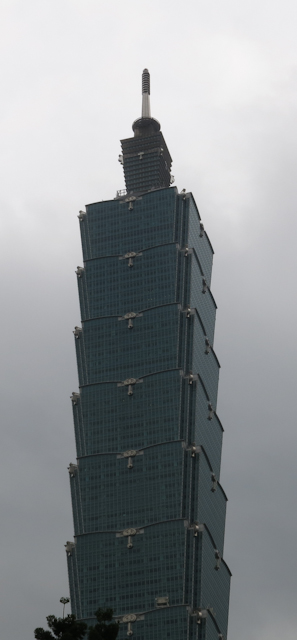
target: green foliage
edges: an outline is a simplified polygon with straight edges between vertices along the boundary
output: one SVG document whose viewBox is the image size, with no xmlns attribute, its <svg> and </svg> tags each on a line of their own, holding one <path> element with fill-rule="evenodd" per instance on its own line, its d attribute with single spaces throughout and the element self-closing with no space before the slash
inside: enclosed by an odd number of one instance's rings
<svg viewBox="0 0 297 640">
<path fill-rule="evenodd" d="M 76 621 L 75 615 L 69 615 L 64 618 L 58 618 L 51 615 L 46 618 L 50 631 L 39 628 L 35 629 L 34 634 L 36 640 L 83 640 L 87 631 L 87 625 L 83 622 Z M 95 613 L 98 623 L 88 629 L 88 640 L 116 640 L 119 630 L 119 623 L 112 622 L 113 610 L 108 608 L 104 609 L 99 608 Z"/>
<path fill-rule="evenodd" d="M 89 628 L 88 640 L 116 640 L 119 630 L 119 623 L 112 622 L 113 610 L 111 609 L 103 609 L 99 608 L 95 613 L 98 622 L 96 625 Z M 109 624 L 105 623 L 109 622 Z M 47 638 L 43 639 L 47 640 Z"/>
<path fill-rule="evenodd" d="M 40 628 L 35 629 L 34 634 L 36 640 L 82 640 L 84 637 L 88 626 L 82 622 L 77 622 L 75 615 L 68 615 L 64 618 L 57 618 L 51 615 L 46 618 L 47 620 L 48 626 L 51 631 L 45 631 L 44 629 Z"/>
</svg>

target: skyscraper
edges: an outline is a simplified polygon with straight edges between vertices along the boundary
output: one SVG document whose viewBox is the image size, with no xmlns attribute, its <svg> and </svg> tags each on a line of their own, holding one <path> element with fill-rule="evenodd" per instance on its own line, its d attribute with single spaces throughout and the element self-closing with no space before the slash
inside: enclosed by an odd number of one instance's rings
<svg viewBox="0 0 297 640">
<path fill-rule="evenodd" d="M 142 78 L 142 116 L 133 123 L 134 136 L 121 141 L 126 192 L 118 192 L 115 199 L 88 205 L 79 215 L 85 267 L 77 267 L 82 326 L 74 329 L 80 391 L 72 396 L 78 462 L 69 466 L 75 534 L 75 542 L 66 543 L 72 610 L 78 618 L 92 625 L 97 607 L 112 607 L 120 625 L 119 639 L 134 635 L 137 640 L 227 639 L 230 572 L 223 558 L 226 497 L 219 481 L 223 429 L 216 412 L 219 364 L 213 348 L 216 305 L 210 290 L 213 250 L 202 223 L 193 195 L 171 186 L 171 157 L 158 123 L 150 114 L 150 76 L 145 69 Z"/>
</svg>

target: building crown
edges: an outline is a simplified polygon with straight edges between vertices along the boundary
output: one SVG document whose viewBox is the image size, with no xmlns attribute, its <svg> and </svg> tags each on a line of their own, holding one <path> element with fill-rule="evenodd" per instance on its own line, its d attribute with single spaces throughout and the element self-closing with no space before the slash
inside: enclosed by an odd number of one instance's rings
<svg viewBox="0 0 297 640">
<path fill-rule="evenodd" d="M 150 98 L 150 75 L 148 69 L 144 68 L 142 75 L 142 106 L 141 117 L 134 121 L 132 127 L 135 137 L 122 140 L 122 154 L 119 159 L 123 164 L 127 193 L 138 193 L 160 188 L 169 187 L 172 182 L 172 178 L 170 172 L 172 160 L 162 133 L 160 123 L 155 119 L 151 117 Z"/>
</svg>

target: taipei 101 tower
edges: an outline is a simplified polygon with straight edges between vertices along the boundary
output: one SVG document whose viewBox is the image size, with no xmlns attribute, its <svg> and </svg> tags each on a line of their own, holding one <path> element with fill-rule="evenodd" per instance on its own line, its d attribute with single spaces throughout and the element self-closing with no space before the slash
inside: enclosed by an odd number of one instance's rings
<svg viewBox="0 0 297 640">
<path fill-rule="evenodd" d="M 126 190 L 118 192 L 116 198 L 88 205 L 79 215 L 84 264 L 76 269 L 82 322 L 74 331 L 80 391 L 71 394 L 78 461 L 69 465 L 75 540 L 66 544 L 72 612 L 89 625 L 96 624 L 94 613 L 99 608 L 111 607 L 119 624 L 119 640 L 132 636 L 137 640 L 227 640 L 230 571 L 223 558 L 226 496 L 220 482 L 220 466 L 223 428 L 216 411 L 219 370 L 220 366 L 213 347 L 216 310 L 216 304 L 211 292 L 213 249 L 203 225 L 192 193 L 172 186 L 171 166 L 172 160 L 158 121 L 150 116 L 150 74 L 146 68 L 142 76 L 142 116 L 133 123 L 134 136 L 121 140 L 122 154 L 119 158 L 124 170 Z"/>
</svg>

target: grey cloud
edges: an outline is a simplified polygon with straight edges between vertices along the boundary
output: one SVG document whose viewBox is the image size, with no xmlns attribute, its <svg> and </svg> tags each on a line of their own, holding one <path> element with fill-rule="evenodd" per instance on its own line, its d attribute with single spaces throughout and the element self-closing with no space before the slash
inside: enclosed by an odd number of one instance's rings
<svg viewBox="0 0 297 640">
<path fill-rule="evenodd" d="M 45 615 L 62 612 L 58 600 L 68 592 L 64 544 L 73 534 L 67 467 L 76 454 L 69 395 L 78 388 L 72 330 L 80 322 L 74 269 L 82 262 L 76 215 L 86 202 L 112 198 L 124 183 L 118 159 L 120 138 L 128 137 L 140 109 L 140 74 L 145 65 L 152 71 L 152 114 L 159 119 L 174 161 L 173 170 L 178 187 L 192 190 L 215 251 L 212 289 L 218 305 L 215 348 L 221 364 L 218 411 L 225 428 L 221 482 L 229 495 L 225 557 L 233 573 L 229 640 L 277 640 L 281 634 L 291 640 L 296 627 L 295 578 L 296 393 L 296 185 L 296 6 L 291 0 L 267 2 L 260 0 L 241 6 L 234 0 L 179 4 L 151 2 L 151 16 L 140 16 L 137 0 L 101 4 L 91 0 L 43 3 L 17 1 L 2 3 L 0 35 L 2 100 L 0 105 L 1 237 L 1 400 L 0 503 L 1 633 L 3 638 L 18 637 L 31 640 L 34 627 L 45 624 Z"/>
</svg>

